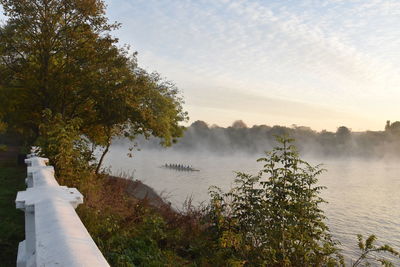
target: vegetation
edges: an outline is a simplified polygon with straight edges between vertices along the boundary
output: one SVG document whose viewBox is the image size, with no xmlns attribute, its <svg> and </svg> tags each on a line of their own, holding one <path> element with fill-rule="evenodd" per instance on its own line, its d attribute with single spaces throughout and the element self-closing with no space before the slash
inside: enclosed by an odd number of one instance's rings
<svg viewBox="0 0 400 267">
<path fill-rule="evenodd" d="M 316 186 L 317 176 L 323 171 L 318 166 L 314 167 L 299 158 L 291 139 L 279 138 L 281 146 L 277 147 L 265 157 L 258 160 L 265 163 L 264 167 L 257 176 L 253 176 L 242 173 L 237 173 L 236 186 L 229 193 L 221 193 L 220 189 L 212 190 L 212 211 L 214 223 L 219 233 L 219 238 L 224 246 L 235 251 L 241 262 L 259 266 L 263 265 L 286 266 L 319 266 L 324 265 L 335 266 L 342 262 L 324 220 L 325 218 L 319 206 L 324 201 L 318 196 L 323 187 Z"/>
<path fill-rule="evenodd" d="M 137 134 L 160 136 L 164 145 L 169 145 L 182 134 L 183 128 L 178 124 L 186 119 L 186 114 L 182 109 L 182 100 L 177 89 L 173 83 L 166 81 L 157 73 L 148 73 L 139 67 L 136 60 L 136 53 L 130 54 L 128 47 L 119 47 L 116 38 L 112 37 L 111 32 L 119 27 L 119 23 L 110 24 L 105 15 L 105 3 L 100 0 L 40 0 L 28 1 L 0 0 L 7 22 L 0 27 L 0 111 L 3 121 L 9 125 L 9 131 L 20 133 L 28 146 L 32 145 L 41 137 L 48 135 L 47 128 L 43 125 L 52 121 L 62 121 L 65 128 L 73 128 L 76 133 L 74 142 L 82 144 L 81 154 L 93 153 L 97 147 L 103 149 L 103 154 L 97 162 L 91 162 L 99 173 L 102 161 L 109 148 L 114 137 L 123 136 L 133 140 Z M 47 154 L 57 170 L 61 168 L 54 156 L 57 151 Z M 46 151 L 53 149 L 45 146 L 49 143 L 41 142 L 42 148 Z"/>
<path fill-rule="evenodd" d="M 184 133 L 180 123 L 188 118 L 182 107 L 183 101 L 176 86 L 156 73 L 149 73 L 139 67 L 136 60 L 136 53 L 130 54 L 128 47 L 119 47 L 117 39 L 110 34 L 120 25 L 109 23 L 105 15 L 105 3 L 100 0 L 36 0 L 30 1 L 0 0 L 8 21 L 0 28 L 0 133 L 7 125 L 7 134 L 18 136 L 23 146 L 40 145 L 40 154 L 49 158 L 51 164 L 55 166 L 57 178 L 61 184 L 76 187 L 85 195 L 85 202 L 78 210 L 82 220 L 107 259 L 114 266 L 151 266 L 174 265 L 214 266 L 332 266 L 344 263 L 324 221 L 325 217 L 319 205 L 325 201 L 318 195 L 323 188 L 316 185 L 318 176 L 322 170 L 300 159 L 290 139 L 280 139 L 281 144 L 260 160 L 266 165 L 256 176 L 238 172 L 235 187 L 227 194 L 216 188 L 211 189 L 211 201 L 206 207 L 195 208 L 188 202 L 184 210 L 177 212 L 164 203 L 158 205 L 133 197 L 129 190 L 134 184 L 132 180 L 113 179 L 101 171 L 101 164 L 113 141 L 119 137 L 134 140 L 137 135 L 158 137 L 163 145 L 170 145 Z M 218 150 L 228 147 L 232 149 L 256 148 L 266 141 L 272 143 L 272 135 L 292 133 L 306 147 L 308 138 L 317 138 L 330 154 L 334 155 L 337 147 L 342 151 L 349 147 L 356 135 L 345 127 L 340 127 L 336 133 L 322 132 L 318 134 L 306 128 L 295 128 L 256 126 L 250 129 L 240 120 L 228 128 L 209 127 L 203 122 L 194 123 L 180 146 L 189 148 L 196 137 Z M 13 167 L 0 167 L 0 239 L 2 263 L 14 265 L 16 244 L 23 239 L 23 216 L 14 207 L 15 191 L 23 189 L 23 170 Z M 371 236 L 365 242 L 359 236 L 360 257 L 353 266 L 367 261 L 378 252 L 388 252 L 398 257 L 398 252 L 388 246 L 375 246 L 375 237 Z M 370 137 L 378 144 L 383 140 L 396 140 L 400 123 L 389 124 L 383 134 L 375 133 L 362 142 L 370 143 Z M 385 258 L 375 258 L 383 264 L 390 264 Z M 100 157 L 93 156 L 100 149 Z"/>
<path fill-rule="evenodd" d="M 92 183 L 92 190 L 86 193 L 86 202 L 77 209 L 82 220 L 106 258 L 112 266 L 143 266 L 186 265 L 199 258 L 197 250 L 207 251 L 201 241 L 207 237 L 200 237 L 204 232 L 200 231 L 198 221 L 194 215 L 187 213 L 178 213 L 174 211 L 167 205 L 153 206 L 146 200 L 141 201 L 127 193 L 126 189 L 134 185 L 133 180 L 115 179 L 102 179 Z"/>
<path fill-rule="evenodd" d="M 6 164 L 2 163 L 0 166 L 0 248 L 1 246 L 0 255 L 1 266 L 15 266 L 17 255 L 18 244 L 24 239 L 24 213 L 16 209 L 15 202 L 16 192 L 24 190 L 25 184 L 26 171 L 25 167 L 18 167 L 13 164 Z"/>
<path fill-rule="evenodd" d="M 301 153 L 308 154 L 319 157 L 344 157 L 348 156 L 365 158 L 400 157 L 400 122 L 388 123 L 386 130 L 382 131 L 353 132 L 345 126 L 341 126 L 334 132 L 323 130 L 319 132 L 315 131 L 308 127 L 292 125 L 292 127 L 260 125 L 249 127 L 242 121 L 236 121 L 229 127 L 224 128 L 214 125 L 210 126 L 202 121 L 196 121 L 186 130 L 184 135 L 176 145 L 174 145 L 174 149 L 183 151 L 200 150 L 210 151 L 217 154 L 229 154 L 237 152 L 253 154 L 262 154 L 266 148 L 272 150 L 276 135 L 291 135 L 295 140 L 295 144 Z M 152 139 L 150 142 L 142 140 L 138 143 L 140 147 L 149 148 L 156 148 L 158 143 L 158 139 Z"/>
<path fill-rule="evenodd" d="M 4 133 L 6 130 L 6 124 L 0 120 L 0 135 Z M 7 147 L 5 144 L 1 144 L 0 142 L 0 152 L 2 151 L 6 151 Z M 1 120 L 1 116 L 0 118 Z"/>
<path fill-rule="evenodd" d="M 211 188 L 211 202 L 209 208 L 213 231 L 216 232 L 220 247 L 235 265 L 258 266 L 345 266 L 345 261 L 338 248 L 339 243 L 333 239 L 325 222 L 325 217 L 319 205 L 325 201 L 318 195 L 324 187 L 316 185 L 318 181 L 317 176 L 324 170 L 317 166 L 312 166 L 300 158 L 296 148 L 292 145 L 293 139 L 278 137 L 279 145 L 257 161 L 264 162 L 264 168 L 255 176 L 238 172 L 234 187 L 226 194 L 216 187 Z M 389 253 L 398 258 L 400 254 L 389 245 L 375 246 L 376 237 L 372 234 L 364 243 L 361 235 L 358 235 L 360 254 L 359 258 L 352 266 L 367 264 L 371 261 L 379 262 L 386 266 L 392 266 L 389 260 L 374 253 Z"/>
<path fill-rule="evenodd" d="M 391 247 L 387 245 L 376 246 L 376 239 L 377 239 L 375 235 L 370 235 L 364 242 L 361 234 L 357 235 L 358 241 L 358 246 L 361 252 L 360 256 L 352 265 L 353 267 L 358 266 L 362 264 L 369 266 L 371 262 L 376 263 L 380 263 L 384 266 L 394 266 L 389 260 L 383 257 L 379 257 L 376 253 L 382 252 L 386 252 L 391 254 L 394 256 L 399 257 L 400 253 Z"/>
</svg>

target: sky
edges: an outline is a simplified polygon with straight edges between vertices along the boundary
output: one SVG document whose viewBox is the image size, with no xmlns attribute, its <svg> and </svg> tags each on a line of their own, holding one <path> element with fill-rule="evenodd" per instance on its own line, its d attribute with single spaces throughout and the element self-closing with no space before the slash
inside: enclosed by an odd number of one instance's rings
<svg viewBox="0 0 400 267">
<path fill-rule="evenodd" d="M 150 71 L 157 71 L 179 87 L 185 100 L 184 109 L 189 112 L 190 121 L 203 120 L 212 125 L 228 126 L 240 118 L 250 126 L 256 124 L 279 125 L 290 126 L 294 124 L 312 127 L 316 130 L 336 130 L 337 126 L 345 125 L 354 131 L 371 130 L 383 130 L 386 120 L 400 120 L 400 1 L 396 0 L 202 0 L 106 0 L 108 18 L 112 21 L 122 22 L 122 27 L 114 33 L 122 44 L 129 44 L 138 54 L 139 65 Z"/>
</svg>

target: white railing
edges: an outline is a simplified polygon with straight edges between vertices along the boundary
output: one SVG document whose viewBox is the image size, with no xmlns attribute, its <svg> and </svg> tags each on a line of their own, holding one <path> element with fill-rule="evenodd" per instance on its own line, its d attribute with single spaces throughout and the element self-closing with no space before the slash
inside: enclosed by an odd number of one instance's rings
<svg viewBox="0 0 400 267">
<path fill-rule="evenodd" d="M 16 207 L 25 211 L 25 240 L 20 243 L 18 248 L 17 267 L 66 266 L 109 266 L 107 262 L 91 237 L 75 211 L 76 207 L 83 202 L 83 195 L 75 188 L 70 188 L 59 185 L 54 176 L 54 167 L 46 165 L 49 159 L 32 156 L 24 161 L 28 166 L 26 182 L 28 187 L 26 191 L 18 192 L 16 200 Z"/>
</svg>

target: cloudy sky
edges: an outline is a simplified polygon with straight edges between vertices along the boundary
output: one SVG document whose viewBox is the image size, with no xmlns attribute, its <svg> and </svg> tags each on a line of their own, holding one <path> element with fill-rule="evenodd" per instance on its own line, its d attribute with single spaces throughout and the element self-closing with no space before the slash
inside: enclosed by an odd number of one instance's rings
<svg viewBox="0 0 400 267">
<path fill-rule="evenodd" d="M 254 124 L 283 125 L 306 125 L 318 130 L 324 129 L 333 130 L 343 124 L 355 130 L 382 130 L 386 120 L 400 120 L 400 0 L 197 0 L 107 0 L 107 14 L 111 21 L 120 21 L 123 27 L 115 33 L 122 43 L 130 44 L 139 54 L 139 64 L 150 71 L 155 70 L 176 83 L 181 90 L 185 99 L 185 108 L 189 113 L 191 122 L 200 119 L 212 124 L 227 126 L 237 119 L 242 119 L 250 126 Z"/>
</svg>

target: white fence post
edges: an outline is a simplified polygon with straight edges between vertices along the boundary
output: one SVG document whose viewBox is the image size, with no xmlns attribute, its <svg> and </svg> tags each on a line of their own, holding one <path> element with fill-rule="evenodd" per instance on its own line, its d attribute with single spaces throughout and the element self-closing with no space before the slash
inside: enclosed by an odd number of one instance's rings
<svg viewBox="0 0 400 267">
<path fill-rule="evenodd" d="M 18 192 L 16 200 L 16 207 L 25 211 L 25 235 L 26 239 L 20 243 L 18 248 L 17 267 L 62 266 L 109 266 L 107 262 L 90 236 L 74 209 L 83 202 L 83 197 L 77 189 L 60 186 L 55 179 L 54 174 L 54 170 L 52 166 L 46 166 L 48 159 L 33 156 L 25 160 L 28 166 L 27 177 L 26 182 L 28 187 L 26 191 Z"/>
</svg>

